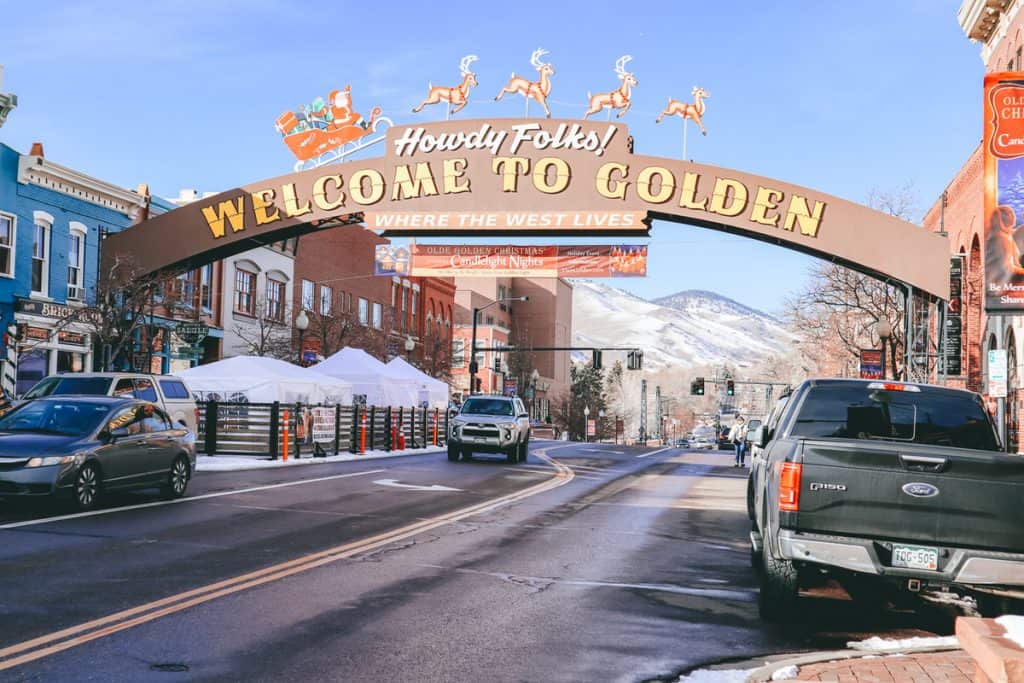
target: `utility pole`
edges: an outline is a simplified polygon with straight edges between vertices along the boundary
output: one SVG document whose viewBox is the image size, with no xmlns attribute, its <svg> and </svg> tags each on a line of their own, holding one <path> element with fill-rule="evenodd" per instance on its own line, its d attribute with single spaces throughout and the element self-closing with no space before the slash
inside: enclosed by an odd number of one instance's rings
<svg viewBox="0 0 1024 683">
<path fill-rule="evenodd" d="M 656 412 L 656 418 L 657 422 L 655 438 L 659 440 L 663 438 L 663 433 L 662 420 L 663 416 L 662 409 L 662 400 L 661 396 L 660 385 L 656 385 L 655 390 Z"/>
<path fill-rule="evenodd" d="M 640 419 L 639 430 L 639 439 L 642 443 L 646 443 L 646 433 L 647 429 L 646 425 L 647 421 L 647 380 L 642 378 L 641 383 Z"/>
</svg>

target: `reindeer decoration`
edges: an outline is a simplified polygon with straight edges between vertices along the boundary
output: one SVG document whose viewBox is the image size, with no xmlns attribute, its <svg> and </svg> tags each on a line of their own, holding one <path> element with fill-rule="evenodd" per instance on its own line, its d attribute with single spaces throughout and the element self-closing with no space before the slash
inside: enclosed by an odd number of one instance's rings
<svg viewBox="0 0 1024 683">
<path fill-rule="evenodd" d="M 613 109 L 619 109 L 616 118 L 621 118 L 629 109 L 631 105 L 631 87 L 639 84 L 633 73 L 625 71 L 625 64 L 633 59 L 630 55 L 624 55 L 617 60 L 615 66 L 615 72 L 622 82 L 619 88 L 611 92 L 592 95 L 588 92 L 589 108 L 583 116 L 584 120 L 605 108 L 609 108 L 609 118 Z"/>
<path fill-rule="evenodd" d="M 706 131 L 702 123 L 702 117 L 705 111 L 705 106 L 703 99 L 711 97 L 702 87 L 694 87 L 692 92 L 695 102 L 691 104 L 670 98 L 665 110 L 656 118 L 656 123 L 660 123 L 662 119 L 666 116 L 678 115 L 685 120 L 690 119 L 694 120 L 701 129 L 702 135 L 706 135 Z"/>
<path fill-rule="evenodd" d="M 449 104 L 449 115 L 456 113 L 465 107 L 468 102 L 470 88 L 478 85 L 476 75 L 469 68 L 471 63 L 478 60 L 477 55 L 465 55 L 459 63 L 460 72 L 463 78 L 460 84 L 454 87 L 433 86 L 429 83 L 429 92 L 427 98 L 412 110 L 415 114 L 422 110 L 424 106 L 445 102 Z M 454 109 L 450 108 L 455 105 Z"/>
<path fill-rule="evenodd" d="M 526 98 L 528 108 L 530 99 L 534 100 L 542 106 L 548 118 L 552 115 L 547 105 L 546 100 L 551 88 L 550 76 L 554 75 L 555 71 L 550 63 L 540 61 L 541 57 L 549 53 L 545 50 L 539 48 L 532 53 L 530 60 L 531 65 L 540 73 L 539 81 L 530 81 L 525 78 L 517 76 L 513 72 L 508 83 L 498 94 L 494 99 L 499 102 L 506 93 L 520 93 Z"/>
</svg>

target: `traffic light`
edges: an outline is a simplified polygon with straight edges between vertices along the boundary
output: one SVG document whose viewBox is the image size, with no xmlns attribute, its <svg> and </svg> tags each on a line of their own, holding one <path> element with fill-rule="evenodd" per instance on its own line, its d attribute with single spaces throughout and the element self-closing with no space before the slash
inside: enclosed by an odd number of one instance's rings
<svg viewBox="0 0 1024 683">
<path fill-rule="evenodd" d="M 700 396 L 704 395 L 705 391 L 705 381 L 703 377 L 699 377 L 691 382 L 691 395 L 695 395 Z"/>
<path fill-rule="evenodd" d="M 729 378 L 726 382 L 726 394 L 729 396 L 735 396 L 735 381 Z"/>
<path fill-rule="evenodd" d="M 643 352 L 639 350 L 633 350 L 628 352 L 627 357 L 627 370 L 642 370 Z"/>
<path fill-rule="evenodd" d="M 592 368 L 598 370 L 602 369 L 602 351 L 595 348 L 592 352 Z"/>
</svg>

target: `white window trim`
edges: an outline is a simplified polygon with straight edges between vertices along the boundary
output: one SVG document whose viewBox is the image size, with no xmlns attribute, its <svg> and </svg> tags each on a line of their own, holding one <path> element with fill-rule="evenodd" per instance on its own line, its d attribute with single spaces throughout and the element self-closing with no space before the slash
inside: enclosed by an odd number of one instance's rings
<svg viewBox="0 0 1024 683">
<path fill-rule="evenodd" d="M 81 246 L 80 261 L 77 265 L 78 269 L 78 281 L 74 284 L 81 292 L 81 297 L 75 301 L 85 301 L 84 285 L 85 277 L 85 255 L 88 230 L 86 225 L 77 221 L 71 221 L 69 224 L 69 235 L 78 235 L 81 239 Z M 72 301 L 69 291 L 67 300 Z"/>
<path fill-rule="evenodd" d="M 17 215 L 5 212 L 0 212 L 0 216 L 7 218 L 11 221 L 11 233 L 10 256 L 10 273 L 0 273 L 0 277 L 11 278 L 12 280 L 15 276 L 16 253 L 17 237 Z"/>
<path fill-rule="evenodd" d="M 313 312 L 316 303 L 316 282 L 302 278 L 300 285 L 300 307 L 304 310 Z M 311 287 L 311 294 L 307 303 L 305 295 L 305 286 L 308 282 Z"/>
<path fill-rule="evenodd" d="M 41 279 L 43 288 L 41 291 L 31 290 L 31 281 L 30 284 L 30 298 L 34 298 L 51 301 L 49 290 L 49 281 L 52 252 L 52 230 L 54 222 L 54 217 L 45 211 L 35 210 L 33 214 L 34 223 L 33 228 L 33 241 L 34 239 L 34 229 L 36 226 L 43 227 L 45 232 L 44 259 L 44 266 Z M 34 247 L 32 257 L 34 260 Z"/>
</svg>

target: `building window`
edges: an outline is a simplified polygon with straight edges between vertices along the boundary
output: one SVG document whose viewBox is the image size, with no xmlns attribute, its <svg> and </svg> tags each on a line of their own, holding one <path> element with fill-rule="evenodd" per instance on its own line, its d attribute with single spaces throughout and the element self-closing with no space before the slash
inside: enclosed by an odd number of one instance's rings
<svg viewBox="0 0 1024 683">
<path fill-rule="evenodd" d="M 358 317 L 359 323 L 365 326 L 369 324 L 369 302 L 364 298 L 360 297 L 358 300 Z"/>
<path fill-rule="evenodd" d="M 15 216 L 0 214 L 0 275 L 9 276 L 14 276 L 14 256 L 15 234 Z"/>
<path fill-rule="evenodd" d="M 86 227 L 80 223 L 72 222 L 70 227 L 68 256 L 67 299 L 79 301 L 84 301 L 84 254 L 86 235 Z"/>
<path fill-rule="evenodd" d="M 48 294 L 50 230 L 52 225 L 52 220 L 48 222 L 39 216 L 42 212 L 36 212 L 37 215 L 34 228 L 31 279 L 31 292 L 45 296 Z"/>
<path fill-rule="evenodd" d="M 301 301 L 301 305 L 304 310 L 313 310 L 314 306 L 314 283 L 306 279 L 302 280 Z"/>
<path fill-rule="evenodd" d="M 346 311 L 351 312 L 352 310 L 352 298 L 351 293 L 346 293 L 345 296 L 346 302 L 345 307 L 346 305 Z"/>
<path fill-rule="evenodd" d="M 266 285 L 267 317 L 271 320 L 279 322 L 283 322 L 285 318 L 285 312 L 284 307 L 286 283 L 268 277 Z"/>
<path fill-rule="evenodd" d="M 453 368 L 460 368 L 464 366 L 465 362 L 465 340 L 461 338 L 452 339 L 452 359 L 451 364 Z"/>
<path fill-rule="evenodd" d="M 256 286 L 256 274 L 236 267 L 235 290 L 235 311 L 239 313 L 250 315 L 254 315 L 254 294 Z"/>
<path fill-rule="evenodd" d="M 194 293 L 195 271 L 189 271 L 176 277 L 175 285 L 177 300 L 177 305 L 188 308 L 192 308 L 194 304 Z"/>
<path fill-rule="evenodd" d="M 411 318 L 411 327 L 414 331 L 416 328 L 416 319 L 418 304 L 418 298 L 419 292 L 413 288 L 411 295 L 411 310 L 410 314 Z"/>
<path fill-rule="evenodd" d="M 326 286 L 320 285 L 320 314 L 326 316 L 330 316 L 332 312 L 332 306 L 333 292 L 331 288 Z"/>
<path fill-rule="evenodd" d="M 399 283 L 392 281 L 392 290 L 391 305 L 393 309 L 397 306 L 398 290 L 400 286 Z"/>
<path fill-rule="evenodd" d="M 375 302 L 373 305 L 373 318 L 372 323 L 374 328 L 379 330 L 383 328 L 382 319 L 382 312 L 383 308 L 381 304 Z"/>
<path fill-rule="evenodd" d="M 213 264 L 207 264 L 200 269 L 200 305 L 204 311 L 212 311 L 212 296 L 211 285 L 213 277 Z"/>
</svg>

